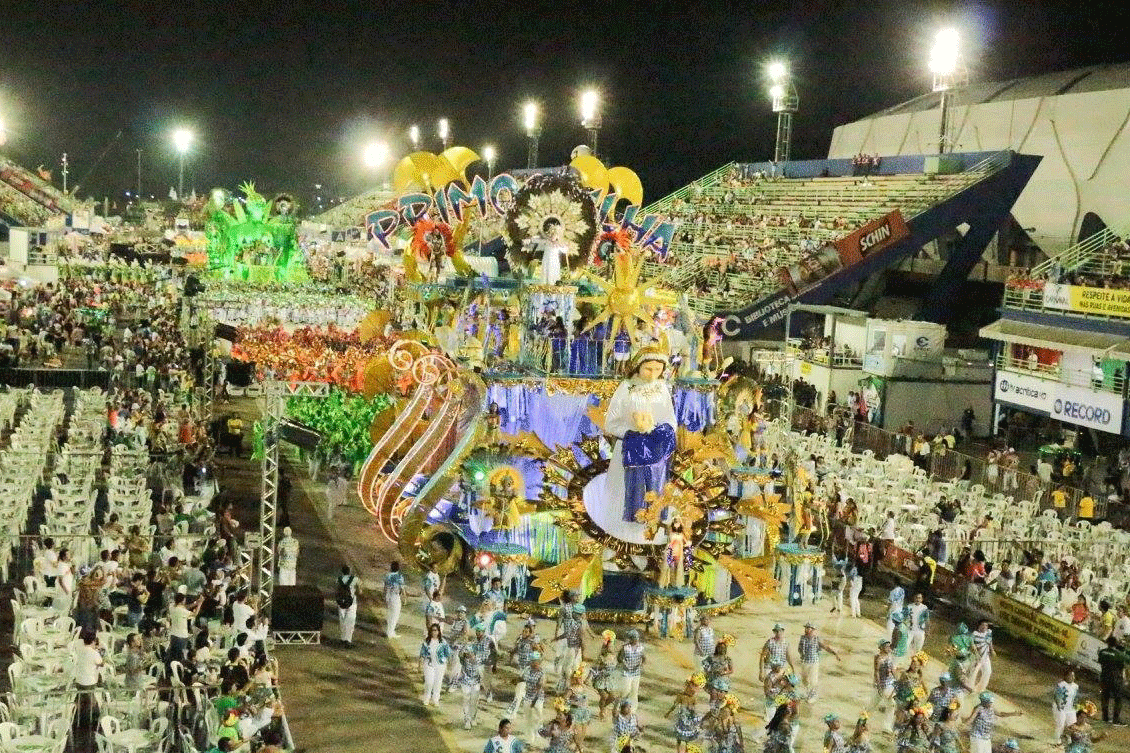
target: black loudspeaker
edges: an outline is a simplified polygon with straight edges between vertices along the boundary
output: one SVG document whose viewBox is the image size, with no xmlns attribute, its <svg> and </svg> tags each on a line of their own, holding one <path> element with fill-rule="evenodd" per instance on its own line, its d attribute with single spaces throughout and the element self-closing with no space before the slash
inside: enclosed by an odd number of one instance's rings
<svg viewBox="0 0 1130 753">
<path fill-rule="evenodd" d="M 233 360 L 228 363 L 226 375 L 227 381 L 230 384 L 237 387 L 248 387 L 252 382 L 255 369 L 255 364 L 251 362 Z"/>
<path fill-rule="evenodd" d="M 219 339 L 227 340 L 235 344 L 239 339 L 239 329 L 229 324 L 221 323 L 216 323 L 214 327 L 214 336 Z"/>
<path fill-rule="evenodd" d="M 313 586 L 302 585 L 290 586 L 280 586 L 276 585 L 273 592 L 271 626 L 272 631 L 296 631 L 309 632 L 322 630 L 325 608 L 325 600 L 320 590 Z"/>
<path fill-rule="evenodd" d="M 283 421 L 280 427 L 280 439 L 303 449 L 315 450 L 323 437 L 319 432 L 305 425 L 288 419 Z"/>
</svg>

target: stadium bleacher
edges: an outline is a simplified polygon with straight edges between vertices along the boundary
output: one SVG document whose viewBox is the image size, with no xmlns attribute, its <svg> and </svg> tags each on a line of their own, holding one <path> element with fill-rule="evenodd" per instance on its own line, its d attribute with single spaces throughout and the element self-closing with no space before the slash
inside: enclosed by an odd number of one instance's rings
<svg viewBox="0 0 1130 753">
<path fill-rule="evenodd" d="M 781 285 L 777 271 L 798 261 L 804 253 L 848 235 L 855 229 L 898 208 L 907 220 L 984 177 L 973 171 L 949 175 L 915 174 L 797 178 L 774 178 L 731 164 L 648 209 L 667 213 L 679 224 L 665 263 L 652 262 L 647 272 L 661 275 L 665 284 L 690 291 L 690 306 L 702 315 L 746 305 L 776 292 Z"/>
</svg>

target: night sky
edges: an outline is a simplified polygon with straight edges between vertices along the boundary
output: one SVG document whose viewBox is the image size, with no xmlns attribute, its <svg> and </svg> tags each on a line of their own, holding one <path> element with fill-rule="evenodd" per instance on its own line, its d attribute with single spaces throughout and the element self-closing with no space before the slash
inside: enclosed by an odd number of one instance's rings
<svg viewBox="0 0 1130 753">
<path fill-rule="evenodd" d="M 530 97 L 543 104 L 542 164 L 562 164 L 584 135 L 577 121 L 577 93 L 589 84 L 602 90 L 601 157 L 638 171 L 651 200 L 730 160 L 763 160 L 771 154 L 775 123 L 765 91 L 764 66 L 774 56 L 789 59 L 800 98 L 793 158 L 824 157 L 833 127 L 927 91 L 926 57 L 934 32 L 944 24 L 960 29 L 974 80 L 999 79 L 1128 59 L 1120 2 L 816 2 L 510 3 L 366 2 L 362 3 L 134 2 L 103 0 L 61 3 L 20 0 L 6 6 L 0 27 L 0 116 L 10 133 L 2 152 L 31 168 L 41 163 L 58 172 L 59 155 L 68 151 L 71 184 L 81 181 L 80 195 L 120 194 L 135 185 L 137 149 L 142 148 L 144 192 L 164 195 L 176 180 L 176 160 L 168 136 L 173 125 L 189 124 L 198 136 L 187 172 L 197 191 L 252 179 L 265 191 L 290 190 L 306 196 L 318 181 L 347 196 L 373 183 L 359 163 L 363 143 L 384 136 L 399 156 L 408 150 L 407 127 L 414 122 L 430 137 L 441 114 L 451 118 L 455 142 L 476 148 L 489 141 L 499 146 L 499 169 L 525 166 L 526 145 L 520 122 L 520 105 Z"/>
</svg>

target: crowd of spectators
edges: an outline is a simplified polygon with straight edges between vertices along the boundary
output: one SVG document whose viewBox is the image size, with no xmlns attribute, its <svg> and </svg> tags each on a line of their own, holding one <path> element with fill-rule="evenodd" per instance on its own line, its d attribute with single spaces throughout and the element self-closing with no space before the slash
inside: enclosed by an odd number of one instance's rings
<svg viewBox="0 0 1130 753">
<path fill-rule="evenodd" d="M 8 366 L 69 367 L 110 370 L 114 384 L 180 393 L 191 387 L 198 364 L 194 365 L 181 328 L 181 302 L 174 290 L 135 280 L 115 281 L 94 274 L 75 276 L 55 283 L 27 286 L 14 283 L 7 284 L 8 303 L 4 318 L 5 336 L 0 348 L 0 364 Z"/>
</svg>

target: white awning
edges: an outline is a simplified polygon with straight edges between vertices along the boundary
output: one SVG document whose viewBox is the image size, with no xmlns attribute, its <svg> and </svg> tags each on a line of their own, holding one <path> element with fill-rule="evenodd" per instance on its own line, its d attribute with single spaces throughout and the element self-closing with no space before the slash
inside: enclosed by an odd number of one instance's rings
<svg viewBox="0 0 1130 753">
<path fill-rule="evenodd" d="M 1130 339 L 1118 335 L 1042 325 L 1006 320 L 1000 320 L 980 329 L 979 334 L 983 337 L 999 341 L 1016 343 L 1036 347 L 1061 350 L 1070 349 L 1105 352 L 1107 357 L 1118 359 L 1130 359 Z"/>
</svg>

